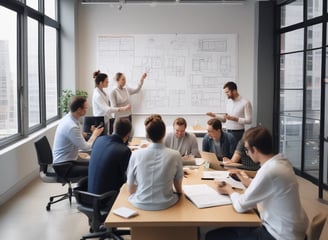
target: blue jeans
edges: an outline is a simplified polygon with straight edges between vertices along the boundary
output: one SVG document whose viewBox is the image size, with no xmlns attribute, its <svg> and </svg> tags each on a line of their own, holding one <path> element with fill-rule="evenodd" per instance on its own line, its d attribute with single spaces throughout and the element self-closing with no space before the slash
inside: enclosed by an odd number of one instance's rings
<svg viewBox="0 0 328 240">
<path fill-rule="evenodd" d="M 262 226 L 260 227 L 229 227 L 216 229 L 208 232 L 206 235 L 205 239 L 208 240 L 275 240 L 275 238 L 271 236 L 271 234 L 265 229 L 266 228 Z"/>
</svg>

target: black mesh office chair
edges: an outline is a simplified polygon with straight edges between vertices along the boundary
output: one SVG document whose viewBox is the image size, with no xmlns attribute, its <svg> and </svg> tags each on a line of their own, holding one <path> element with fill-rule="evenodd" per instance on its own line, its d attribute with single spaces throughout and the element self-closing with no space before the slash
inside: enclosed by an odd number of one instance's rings
<svg viewBox="0 0 328 240">
<path fill-rule="evenodd" d="M 117 191 L 111 191 L 101 194 L 95 194 L 87 192 L 88 184 L 87 176 L 79 181 L 78 186 L 74 189 L 74 193 L 76 200 L 78 204 L 78 209 L 88 217 L 90 229 L 89 228 L 90 233 L 82 236 L 81 240 L 92 238 L 104 239 L 108 238 L 116 240 L 123 240 L 122 235 L 130 235 L 130 230 L 119 230 L 115 228 L 105 228 L 103 224 L 117 196 Z"/>
<path fill-rule="evenodd" d="M 63 185 L 68 184 L 68 190 L 66 193 L 58 195 L 50 196 L 49 201 L 46 207 L 46 211 L 50 211 L 51 205 L 57 202 L 61 201 L 68 198 L 71 206 L 72 189 L 71 182 L 76 182 L 81 178 L 74 178 L 74 179 L 67 177 L 69 171 L 72 166 L 72 163 L 64 163 L 56 164 L 55 170 L 52 166 L 53 160 L 52 150 L 50 145 L 46 136 L 44 136 L 38 140 L 34 143 L 40 168 L 40 177 L 43 182 L 50 183 L 60 183 Z"/>
</svg>

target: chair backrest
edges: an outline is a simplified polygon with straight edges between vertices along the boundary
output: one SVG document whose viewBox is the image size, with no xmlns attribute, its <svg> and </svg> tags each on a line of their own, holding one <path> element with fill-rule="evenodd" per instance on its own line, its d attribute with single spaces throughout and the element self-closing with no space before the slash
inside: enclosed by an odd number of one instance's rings
<svg viewBox="0 0 328 240">
<path fill-rule="evenodd" d="M 78 186 L 74 190 L 74 195 L 78 204 L 78 209 L 83 213 L 87 215 L 89 219 L 89 223 L 90 227 L 93 231 L 98 232 L 106 217 L 111 209 L 114 202 L 117 196 L 117 191 L 111 191 L 101 194 L 95 194 L 87 192 L 87 187 L 88 183 L 87 180 L 87 176 L 79 181 Z"/>
<path fill-rule="evenodd" d="M 40 166 L 40 171 L 43 171 L 45 174 L 47 171 L 47 166 L 53 163 L 53 159 L 52 150 L 48 140 L 46 136 L 44 136 L 38 140 L 34 143 L 37 154 L 38 162 Z"/>
<path fill-rule="evenodd" d="M 321 233 L 327 219 L 327 214 L 320 212 L 322 213 L 317 214 L 312 220 L 307 233 L 307 240 L 319 240 L 320 238 Z"/>
</svg>

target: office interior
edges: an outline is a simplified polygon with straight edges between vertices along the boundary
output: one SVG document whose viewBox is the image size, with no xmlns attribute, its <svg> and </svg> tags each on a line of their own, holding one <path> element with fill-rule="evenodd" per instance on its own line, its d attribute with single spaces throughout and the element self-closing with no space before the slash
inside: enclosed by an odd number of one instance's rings
<svg viewBox="0 0 328 240">
<path fill-rule="evenodd" d="M 60 0 L 45 1 L 29 0 L 14 1 L 10 0 L 0 0 L 0 11 L 8 13 L 15 21 L 5 23 L 8 28 L 15 29 L 17 55 L 15 73 L 9 72 L 9 60 L 3 64 L 1 85 L 5 87 L 9 77 L 16 82 L 14 108 L 7 106 L 0 106 L 3 113 L 0 122 L 2 128 L 0 138 L 0 205 L 8 201 L 38 176 L 39 171 L 33 142 L 41 136 L 46 135 L 52 144 L 58 121 L 62 115 L 58 107 L 59 95 L 63 89 L 82 89 L 88 92 L 91 97 L 94 86 L 92 74 L 97 69 L 96 42 L 97 36 L 106 34 L 122 36 L 132 34 L 237 34 L 237 45 L 238 51 L 236 80 L 240 94 L 251 101 L 253 105 L 253 125 L 261 125 L 270 129 L 274 135 L 275 148 L 289 157 L 297 173 L 318 186 L 318 198 L 324 201 L 323 192 L 328 186 L 328 127 L 326 123 L 328 109 L 327 90 L 327 26 L 328 16 L 327 1 L 318 0 L 272 1 L 239 0 L 235 1 L 133 1 L 129 0 L 98 4 L 79 0 L 66 1 Z M 29 98 L 29 87 L 30 78 L 29 71 L 35 72 L 39 90 L 37 100 Z M 28 61 L 34 61 L 27 47 L 36 42 L 39 49 L 36 54 L 38 61 L 35 69 L 29 69 Z M 134 115 L 135 136 L 143 136 L 142 126 L 145 115 Z M 186 115 L 187 122 L 196 121 L 205 123 L 208 118 L 204 115 Z M 37 25 L 35 38 L 29 38 L 29 26 Z M 169 127 L 176 115 L 164 115 L 164 119 Z M 1 102 L 9 105 L 7 93 L 3 93 Z M 32 111 L 33 106 L 28 104 L 37 101 L 37 112 Z M 14 129 L 8 134 L 5 130 L 11 129 L 14 115 Z M 30 122 L 33 115 L 39 116 L 35 122 Z M 0 46 L 6 47 L 6 43 L 0 39 Z M 42 13 L 43 9 L 49 11 L 49 16 Z M 88 111 L 92 114 L 91 105 Z M 47 62 L 51 62 L 49 70 Z"/>
</svg>

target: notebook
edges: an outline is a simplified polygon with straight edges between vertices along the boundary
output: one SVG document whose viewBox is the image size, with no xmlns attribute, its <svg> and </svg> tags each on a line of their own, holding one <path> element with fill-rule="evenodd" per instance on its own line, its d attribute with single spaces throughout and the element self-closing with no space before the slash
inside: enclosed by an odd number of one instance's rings
<svg viewBox="0 0 328 240">
<path fill-rule="evenodd" d="M 187 198 L 198 208 L 205 208 L 223 205 L 226 205 L 231 204 L 231 200 L 229 196 L 223 195 L 222 195 L 212 188 L 206 184 L 197 184 L 195 185 L 183 185 L 183 190 Z"/>
<path fill-rule="evenodd" d="M 224 170 L 223 163 L 217 159 L 217 157 L 215 153 L 210 152 L 206 152 L 202 151 L 203 152 L 200 152 L 202 159 L 210 164 L 209 167 L 216 170 Z"/>
<path fill-rule="evenodd" d="M 138 215 L 138 212 L 134 210 L 130 209 L 126 207 L 122 207 L 118 208 L 112 211 L 115 214 L 122 217 L 127 218 L 128 218 Z"/>
</svg>

